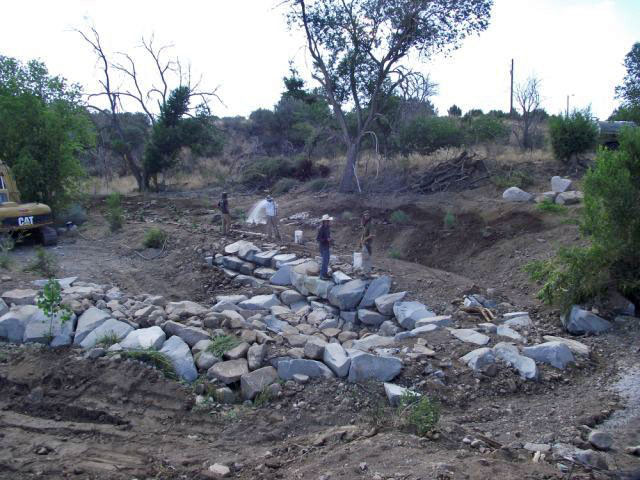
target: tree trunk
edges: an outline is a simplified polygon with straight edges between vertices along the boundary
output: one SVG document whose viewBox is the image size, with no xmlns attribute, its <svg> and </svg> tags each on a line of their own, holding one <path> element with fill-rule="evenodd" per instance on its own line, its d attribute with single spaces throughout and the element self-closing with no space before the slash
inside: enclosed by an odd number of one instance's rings
<svg viewBox="0 0 640 480">
<path fill-rule="evenodd" d="M 124 153 L 125 162 L 129 169 L 135 178 L 138 186 L 138 191 L 142 192 L 146 190 L 144 177 L 141 170 L 138 166 L 135 161 L 129 153 Z"/>
<path fill-rule="evenodd" d="M 351 193 L 357 190 L 357 182 L 355 172 L 355 166 L 356 166 L 359 154 L 359 139 L 348 146 L 347 159 L 340 186 L 339 191 L 343 193 Z"/>
</svg>

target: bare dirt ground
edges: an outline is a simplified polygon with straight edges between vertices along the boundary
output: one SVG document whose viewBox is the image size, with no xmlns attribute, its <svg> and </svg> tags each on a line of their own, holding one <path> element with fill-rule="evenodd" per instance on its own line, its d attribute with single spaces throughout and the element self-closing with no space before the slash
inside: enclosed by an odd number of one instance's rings
<svg viewBox="0 0 640 480">
<path fill-rule="evenodd" d="M 533 463 L 531 453 L 521 449 L 523 443 L 573 443 L 588 448 L 581 437 L 581 424 L 610 429 L 616 442 L 608 457 L 615 473 L 640 467 L 639 459 L 624 453 L 624 446 L 640 444 L 640 418 L 633 402 L 637 403 L 640 325 L 629 321 L 605 336 L 579 339 L 592 347 L 592 355 L 563 371 L 543 367 L 540 382 L 525 382 L 505 368 L 492 377 L 472 373 L 456 359 L 473 348 L 434 339 L 435 359 L 406 367 L 397 383 L 415 386 L 440 402 L 442 415 L 436 437 L 423 439 L 396 425 L 380 384 L 353 385 L 336 380 L 283 386 L 282 395 L 261 406 L 194 405 L 194 387 L 167 380 L 159 372 L 133 361 L 85 360 L 76 351 L 0 345 L 0 477 L 10 479 L 37 478 L 131 479 L 204 479 L 206 467 L 217 462 L 231 466 L 233 478 L 332 479 L 544 479 L 637 478 L 565 464 L 570 471 L 560 471 L 554 462 Z M 577 242 L 576 206 L 565 217 L 542 214 L 532 205 L 503 204 L 492 186 L 458 194 L 440 194 L 428 197 L 349 197 L 332 194 L 285 196 L 279 199 L 282 218 L 305 211 L 315 218 L 326 212 L 335 216 L 336 253 L 348 261 L 357 243 L 359 214 L 369 208 L 376 222 L 376 270 L 394 275 L 394 290 L 406 290 L 441 314 L 466 292 L 494 290 L 493 298 L 530 312 L 536 323 L 536 336 L 560 333 L 557 311 L 541 306 L 521 267 L 531 259 L 548 257 L 559 244 Z M 203 194 L 177 195 L 126 197 L 126 223 L 121 233 L 109 233 L 100 202 L 91 206 L 89 222 L 80 229 L 80 236 L 65 236 L 58 247 L 49 249 L 59 260 L 59 276 L 78 275 L 82 280 L 113 284 L 132 294 L 149 293 L 212 304 L 214 295 L 243 289 L 233 288 L 219 271 L 206 267 L 203 256 L 217 252 L 240 232 L 224 240 L 211 220 L 214 199 Z M 21 269 L 33 259 L 33 246 L 23 245 L 14 252 L 12 270 L 4 273 L 2 288 L 7 290 L 40 276 Z M 170 234 L 163 250 L 142 249 L 142 238 L 150 226 L 160 226 Z M 314 228 L 294 219 L 282 223 L 284 238 L 292 239 L 294 230 L 302 229 L 307 240 L 315 239 Z M 424 371 L 429 364 L 445 371 L 445 386 L 428 381 Z M 247 210 L 259 197 L 231 197 L 232 208 Z M 391 222 L 391 214 L 398 209 L 408 214 L 410 220 L 401 225 Z M 313 240 L 303 247 L 286 244 L 288 249 L 315 253 Z M 482 451 L 464 442 L 465 437 L 484 440 Z M 455 225 L 444 227 L 445 213 L 455 214 Z M 237 223 L 238 231 L 261 230 Z"/>
</svg>

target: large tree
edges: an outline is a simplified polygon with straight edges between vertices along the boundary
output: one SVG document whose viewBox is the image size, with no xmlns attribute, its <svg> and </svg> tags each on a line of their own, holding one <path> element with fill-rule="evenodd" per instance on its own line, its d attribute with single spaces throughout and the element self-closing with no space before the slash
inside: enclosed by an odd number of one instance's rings
<svg viewBox="0 0 640 480">
<path fill-rule="evenodd" d="M 640 107 L 640 42 L 636 42 L 625 57 L 624 64 L 627 72 L 625 76 L 622 84 L 616 87 L 616 97 L 622 100 L 624 106 L 629 107 L 633 106 Z"/>
<path fill-rule="evenodd" d="M 402 83 L 417 76 L 406 59 L 413 53 L 425 59 L 437 52 L 457 47 L 467 35 L 486 30 L 493 0 L 289 0 L 290 7 L 288 17 L 290 27 L 303 29 L 306 36 L 308 51 L 313 62 L 313 78 L 319 82 L 338 122 L 347 151 L 347 159 L 340 187 L 342 192 L 352 192 L 356 186 L 356 166 L 362 140 L 369 132 L 372 123 L 384 102 Z M 348 106 L 354 107 L 355 127 L 350 129 L 345 113 Z"/>
</svg>

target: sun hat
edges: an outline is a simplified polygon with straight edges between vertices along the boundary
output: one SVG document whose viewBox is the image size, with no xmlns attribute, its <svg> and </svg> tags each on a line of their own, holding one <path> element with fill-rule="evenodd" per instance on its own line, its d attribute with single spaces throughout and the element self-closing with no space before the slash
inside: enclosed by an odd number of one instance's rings
<svg viewBox="0 0 640 480">
<path fill-rule="evenodd" d="M 334 219 L 327 214 L 324 214 L 322 218 L 321 217 L 321 221 L 331 221 Z"/>
</svg>

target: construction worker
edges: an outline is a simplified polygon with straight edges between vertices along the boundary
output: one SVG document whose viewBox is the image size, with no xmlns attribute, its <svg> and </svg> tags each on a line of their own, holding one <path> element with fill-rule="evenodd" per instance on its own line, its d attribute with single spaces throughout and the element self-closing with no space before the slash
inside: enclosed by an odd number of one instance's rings
<svg viewBox="0 0 640 480">
<path fill-rule="evenodd" d="M 218 207 L 222 215 L 222 234 L 225 236 L 229 234 L 231 223 L 231 217 L 229 212 L 228 197 L 227 192 L 223 192 L 220 200 L 218 203 Z"/>
<path fill-rule="evenodd" d="M 372 221 L 369 210 L 363 212 L 361 221 L 362 227 L 361 241 L 362 263 L 361 267 L 362 273 L 365 277 L 370 276 L 372 268 L 372 242 L 374 236 L 372 232 Z"/>
<path fill-rule="evenodd" d="M 324 280 L 330 280 L 328 273 L 328 269 L 330 258 L 330 249 L 332 242 L 330 228 L 330 222 L 334 219 L 327 214 L 325 214 L 321 219 L 321 225 L 318 230 L 317 235 L 317 240 L 322 261 L 321 267 L 320 278 Z"/>
<path fill-rule="evenodd" d="M 276 238 L 277 240 L 281 240 L 280 233 L 278 227 L 278 221 L 277 217 L 278 209 L 277 205 L 273 198 L 269 194 L 266 198 L 266 205 L 265 209 L 267 225 L 267 238 Z"/>
</svg>

